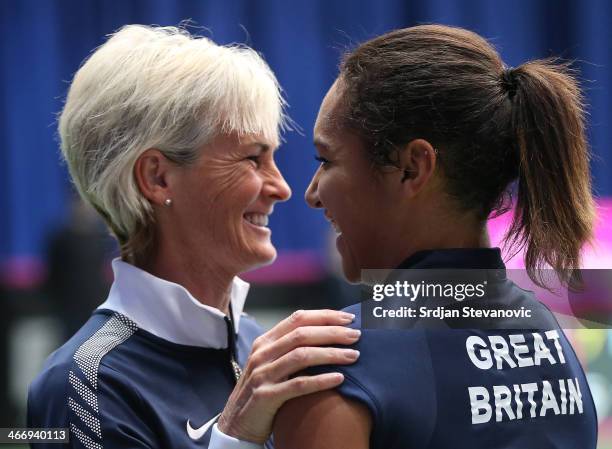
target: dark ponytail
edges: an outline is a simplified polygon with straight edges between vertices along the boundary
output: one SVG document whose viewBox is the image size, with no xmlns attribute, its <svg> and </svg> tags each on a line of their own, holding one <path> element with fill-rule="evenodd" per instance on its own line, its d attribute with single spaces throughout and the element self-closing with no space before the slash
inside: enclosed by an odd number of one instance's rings
<svg viewBox="0 0 612 449">
<path fill-rule="evenodd" d="M 363 137 L 370 159 L 378 166 L 393 165 L 398 148 L 417 138 L 427 139 L 438 151 L 438 163 L 447 192 L 459 209 L 471 213 L 481 222 L 508 209 L 506 199 L 514 181 L 518 181 L 516 213 L 505 240 L 512 251 L 524 249 L 526 266 L 531 278 L 539 285 L 545 285 L 539 269 L 550 265 L 565 283 L 576 285 L 572 270 L 580 267 L 580 248 L 591 239 L 594 217 L 594 204 L 591 194 L 588 148 L 585 137 L 583 104 L 579 88 L 568 66 L 547 60 L 529 62 L 515 69 L 506 69 L 495 49 L 483 38 L 468 30 L 438 25 L 424 25 L 394 31 L 364 43 L 345 57 L 339 69 L 347 105 L 346 123 Z"/>
<path fill-rule="evenodd" d="M 589 152 L 585 136 L 583 99 L 580 90 L 567 65 L 558 64 L 551 60 L 536 60 L 506 72 L 516 90 L 513 101 L 511 126 L 515 134 L 519 157 L 518 189 L 515 215 L 505 241 L 525 249 L 525 261 L 530 277 L 541 286 L 545 282 L 537 270 L 547 265 L 553 267 L 561 280 L 576 288 L 581 280 L 573 274 L 573 270 L 580 268 L 580 250 L 592 237 L 595 209 L 591 191 L 591 182 L 589 168 Z"/>
</svg>

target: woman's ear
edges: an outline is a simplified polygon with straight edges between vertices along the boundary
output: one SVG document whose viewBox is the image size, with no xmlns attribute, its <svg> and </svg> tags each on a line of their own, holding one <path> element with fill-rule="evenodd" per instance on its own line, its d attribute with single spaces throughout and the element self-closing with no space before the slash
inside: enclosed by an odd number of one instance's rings
<svg viewBox="0 0 612 449">
<path fill-rule="evenodd" d="M 398 158 L 399 156 L 398 165 L 401 171 L 401 181 L 403 185 L 403 189 L 411 196 L 417 195 L 428 183 L 434 174 L 437 161 L 437 152 L 427 140 L 421 139 L 415 139 L 408 143 L 404 148 L 399 151 Z"/>
<path fill-rule="evenodd" d="M 167 159 L 158 149 L 147 149 L 137 160 L 134 167 L 134 175 L 139 189 L 143 196 L 149 200 L 154 205 L 163 205 L 167 199 L 171 199 L 172 195 L 167 181 L 172 162 Z"/>
</svg>

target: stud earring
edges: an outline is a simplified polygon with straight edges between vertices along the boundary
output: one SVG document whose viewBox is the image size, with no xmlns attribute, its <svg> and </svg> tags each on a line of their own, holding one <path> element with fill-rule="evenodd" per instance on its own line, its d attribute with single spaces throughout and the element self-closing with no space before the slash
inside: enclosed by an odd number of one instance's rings
<svg viewBox="0 0 612 449">
<path fill-rule="evenodd" d="M 169 198 L 165 199 L 164 204 L 164 205 L 168 207 L 172 205 L 172 199 Z"/>
</svg>

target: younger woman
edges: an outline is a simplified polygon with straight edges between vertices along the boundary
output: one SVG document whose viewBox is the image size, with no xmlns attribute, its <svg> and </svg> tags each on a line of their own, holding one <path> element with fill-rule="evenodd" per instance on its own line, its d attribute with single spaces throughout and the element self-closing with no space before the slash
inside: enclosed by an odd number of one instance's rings
<svg viewBox="0 0 612 449">
<path fill-rule="evenodd" d="M 579 267 L 581 248 L 592 236 L 594 211 L 580 90 L 567 67 L 548 60 L 531 61 L 515 68 L 506 67 L 490 44 L 473 32 L 444 26 L 428 25 L 394 31 L 363 44 L 344 59 L 338 77 L 323 101 L 313 135 L 320 165 L 305 195 L 310 206 L 322 209 L 339 233 L 337 244 L 347 279 L 359 282 L 362 268 L 439 269 L 484 269 L 498 278 L 489 280 L 488 299 L 493 304 L 514 307 L 532 301 L 532 295 L 507 280 L 499 249 L 490 247 L 486 226 L 487 218 L 502 207 L 510 184 L 517 182 L 515 216 L 507 238 L 525 251 L 525 264 L 532 279 L 541 283 L 537 269 L 550 265 L 564 282 L 570 283 L 572 270 Z M 354 347 L 362 352 L 356 365 L 339 368 L 346 380 L 336 391 L 318 393 L 290 401 L 281 410 L 275 424 L 276 448 L 521 448 L 596 448 L 596 416 L 586 377 L 571 347 L 549 311 L 536 329 L 511 329 L 513 324 L 500 319 L 487 329 L 453 329 L 373 330 L 362 326 L 362 308 L 355 306 L 348 309 L 358 315 L 354 327 L 363 327 L 362 339 Z"/>
</svg>

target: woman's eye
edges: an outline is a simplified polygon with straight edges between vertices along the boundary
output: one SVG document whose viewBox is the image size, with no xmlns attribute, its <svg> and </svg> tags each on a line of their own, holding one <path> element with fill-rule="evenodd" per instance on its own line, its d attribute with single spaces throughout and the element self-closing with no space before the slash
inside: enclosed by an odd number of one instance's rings
<svg viewBox="0 0 612 449">
<path fill-rule="evenodd" d="M 328 165 L 330 161 L 327 159 L 323 157 L 316 155 L 314 157 L 316 161 L 317 161 L 323 166 Z"/>
<path fill-rule="evenodd" d="M 254 155 L 246 157 L 246 160 L 253 161 L 257 167 L 258 166 L 260 165 L 260 155 Z"/>
</svg>

